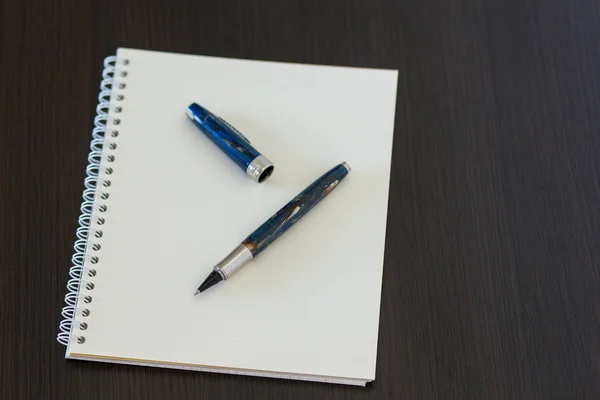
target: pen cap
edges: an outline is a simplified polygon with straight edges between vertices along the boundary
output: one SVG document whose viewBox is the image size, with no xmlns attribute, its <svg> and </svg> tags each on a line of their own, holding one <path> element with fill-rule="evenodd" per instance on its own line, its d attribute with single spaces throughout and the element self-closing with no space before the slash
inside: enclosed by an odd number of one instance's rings
<svg viewBox="0 0 600 400">
<path fill-rule="evenodd" d="M 186 114 L 200 130 L 206 136 L 216 145 L 251 178 L 255 181 L 260 183 L 264 181 L 274 172 L 274 164 L 252 146 L 250 142 L 246 137 L 230 124 L 220 117 L 212 113 L 205 108 L 193 102 L 187 109 Z"/>
</svg>

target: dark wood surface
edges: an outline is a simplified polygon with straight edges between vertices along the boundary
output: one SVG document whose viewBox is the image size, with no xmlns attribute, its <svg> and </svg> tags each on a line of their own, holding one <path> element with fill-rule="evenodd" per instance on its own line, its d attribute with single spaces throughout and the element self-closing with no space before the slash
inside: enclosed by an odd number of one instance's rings
<svg viewBox="0 0 600 400">
<path fill-rule="evenodd" d="M 0 6 L 0 399 L 139 399 L 198 398 L 310 399 L 314 398 L 483 399 L 600 399 L 600 129 L 600 2 L 548 0 L 292 1 L 265 0 L 161 2 L 157 0 L 35 1 L 2 0 Z M 64 348 L 55 341 L 72 249 L 103 59 L 119 46 L 240 58 L 399 69 L 398 93 L 376 381 L 362 388 L 63 360 Z"/>
</svg>

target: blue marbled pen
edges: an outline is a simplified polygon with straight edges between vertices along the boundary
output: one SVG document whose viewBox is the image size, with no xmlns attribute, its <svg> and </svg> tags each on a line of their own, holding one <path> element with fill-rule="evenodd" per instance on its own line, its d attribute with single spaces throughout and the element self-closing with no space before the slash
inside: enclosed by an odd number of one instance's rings
<svg viewBox="0 0 600 400">
<path fill-rule="evenodd" d="M 324 174 L 305 189 L 252 233 L 237 247 L 233 251 L 217 264 L 204 282 L 200 285 L 195 294 L 199 294 L 223 280 L 227 279 L 248 262 L 258 255 L 306 214 L 324 198 L 347 176 L 351 168 L 347 163 L 343 162 Z"/>
<path fill-rule="evenodd" d="M 205 135 L 215 144 L 250 177 L 257 182 L 261 183 L 267 179 L 274 171 L 274 166 L 267 158 L 262 155 L 251 145 L 249 140 L 235 128 L 223 119 L 217 116 L 198 104 L 192 103 L 187 109 L 186 114 Z"/>
</svg>

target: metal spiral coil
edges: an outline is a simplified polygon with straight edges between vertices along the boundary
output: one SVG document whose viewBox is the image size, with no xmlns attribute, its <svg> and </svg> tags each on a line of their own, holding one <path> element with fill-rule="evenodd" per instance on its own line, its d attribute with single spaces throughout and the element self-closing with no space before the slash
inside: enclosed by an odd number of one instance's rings
<svg viewBox="0 0 600 400">
<path fill-rule="evenodd" d="M 93 300 L 92 292 L 95 288 L 94 279 L 98 272 L 95 266 L 101 262 L 98 253 L 102 250 L 103 225 L 108 221 L 105 215 L 109 206 L 104 202 L 110 198 L 111 176 L 114 172 L 114 167 L 110 165 L 117 159 L 114 154 L 117 147 L 118 130 L 113 130 L 107 135 L 109 110 L 112 118 L 111 126 L 119 125 L 121 121 L 118 115 L 123 111 L 122 102 L 125 97 L 123 91 L 126 86 L 124 79 L 128 72 L 122 68 L 129 64 L 129 60 L 120 60 L 115 56 L 105 57 L 98 103 L 88 158 L 89 163 L 86 169 L 85 188 L 83 198 L 74 247 L 75 252 L 72 257 L 65 299 L 66 306 L 62 310 L 62 320 L 59 326 L 60 331 L 57 336 L 57 341 L 66 346 L 73 340 L 80 344 L 85 343 L 86 339 L 83 333 L 89 326 L 86 320 L 91 314 L 90 305 Z"/>
</svg>

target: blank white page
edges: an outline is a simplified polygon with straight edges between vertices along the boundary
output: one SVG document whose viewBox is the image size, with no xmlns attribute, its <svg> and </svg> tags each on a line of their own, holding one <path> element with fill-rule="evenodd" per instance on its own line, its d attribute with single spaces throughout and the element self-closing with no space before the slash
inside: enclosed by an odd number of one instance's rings
<svg viewBox="0 0 600 400">
<path fill-rule="evenodd" d="M 118 65 L 116 76 L 123 70 L 129 74 L 121 80 L 127 87 L 116 90 L 124 96 L 121 114 L 116 114 L 112 102 L 107 132 L 118 129 L 119 137 L 106 140 L 117 145 L 108 194 L 103 237 L 92 241 L 101 244 L 94 282 L 89 317 L 76 316 L 90 327 L 84 332 L 86 343 L 71 342 L 66 357 L 157 364 L 167 366 L 196 367 L 373 380 L 375 376 L 377 339 L 397 80 L 397 71 L 303 65 L 172 54 L 120 48 L 117 59 L 129 59 L 129 65 Z M 219 260 L 287 202 L 325 172 L 345 160 L 353 169 L 334 191 L 285 234 L 230 279 L 195 297 L 195 290 Z M 275 166 L 274 174 L 261 185 L 251 180 L 186 117 L 186 107 L 195 101 L 236 126 Z"/>
</svg>

